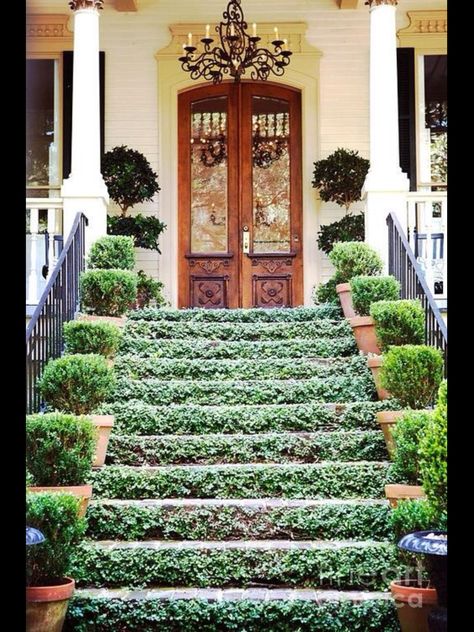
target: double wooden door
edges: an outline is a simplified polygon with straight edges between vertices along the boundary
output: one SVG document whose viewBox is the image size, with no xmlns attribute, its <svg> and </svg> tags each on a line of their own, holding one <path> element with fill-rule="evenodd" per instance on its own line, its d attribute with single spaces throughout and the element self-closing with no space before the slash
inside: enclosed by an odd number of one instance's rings
<svg viewBox="0 0 474 632">
<path fill-rule="evenodd" d="M 244 82 L 238 84 L 229 82 L 216 86 L 205 86 L 183 92 L 178 96 L 179 187 L 179 306 L 208 308 L 263 307 L 287 307 L 303 304 L 302 274 L 302 220 L 301 145 L 301 96 L 298 90 L 278 85 Z"/>
</svg>

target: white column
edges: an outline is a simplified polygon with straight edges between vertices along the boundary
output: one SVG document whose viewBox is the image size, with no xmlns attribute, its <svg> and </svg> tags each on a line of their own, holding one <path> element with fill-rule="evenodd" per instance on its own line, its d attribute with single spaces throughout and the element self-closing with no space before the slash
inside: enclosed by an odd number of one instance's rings
<svg viewBox="0 0 474 632">
<path fill-rule="evenodd" d="M 97 238 L 106 234 L 106 220 L 109 197 L 100 169 L 100 92 L 99 69 L 99 10 L 102 6 L 102 0 L 74 0 L 71 5 L 74 12 L 74 43 L 71 166 L 71 173 L 63 183 L 61 194 L 64 199 L 64 239 L 66 240 L 77 212 L 82 211 L 86 213 L 89 223 L 86 233 L 86 251 Z"/>
<path fill-rule="evenodd" d="M 406 231 L 407 221 L 406 193 L 409 188 L 409 180 L 401 170 L 399 160 L 398 108 L 396 18 L 396 10 L 397 0 L 369 0 L 370 5 L 370 168 L 363 189 L 366 202 L 365 227 L 366 233 L 366 242 L 378 250 L 387 265 L 388 259 L 388 245 L 386 219 L 389 212 L 395 212 L 402 226 Z"/>
<path fill-rule="evenodd" d="M 30 243 L 30 260 L 29 264 L 30 270 L 28 280 L 28 291 L 27 304 L 34 305 L 38 303 L 38 276 L 37 253 L 37 246 L 39 226 L 39 210 L 36 208 L 30 208 L 30 232 L 31 236 Z"/>
</svg>

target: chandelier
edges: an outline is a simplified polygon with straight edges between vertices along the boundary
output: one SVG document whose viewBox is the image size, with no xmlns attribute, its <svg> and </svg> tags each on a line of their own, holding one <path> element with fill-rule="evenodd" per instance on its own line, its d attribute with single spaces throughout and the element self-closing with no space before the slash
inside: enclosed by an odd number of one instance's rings
<svg viewBox="0 0 474 632">
<path fill-rule="evenodd" d="M 192 79 L 203 78 L 217 84 L 221 83 L 225 75 L 230 75 L 237 83 L 249 68 L 251 80 L 267 80 L 271 73 L 281 77 L 284 73 L 284 68 L 289 64 L 292 52 L 288 50 L 288 43 L 286 39 L 280 40 L 278 32 L 278 28 L 274 28 L 275 38 L 272 42 L 274 52 L 258 47 L 258 43 L 261 39 L 257 34 L 257 24 L 253 24 L 252 37 L 247 32 L 248 25 L 245 20 L 240 0 L 231 0 L 228 4 L 227 9 L 223 14 L 224 21 L 214 28 L 220 38 L 220 45 L 213 45 L 214 39 L 210 37 L 210 25 L 206 25 L 206 36 L 200 40 L 203 45 L 203 52 L 197 52 L 197 47 L 193 45 L 193 33 L 188 33 L 188 43 L 183 45 L 183 54 L 179 59 L 182 65 L 183 70 L 190 73 Z"/>
</svg>

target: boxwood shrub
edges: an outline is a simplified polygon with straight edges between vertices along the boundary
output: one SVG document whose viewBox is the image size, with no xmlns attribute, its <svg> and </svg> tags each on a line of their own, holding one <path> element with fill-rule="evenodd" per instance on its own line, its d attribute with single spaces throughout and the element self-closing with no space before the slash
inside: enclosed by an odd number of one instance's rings
<svg viewBox="0 0 474 632">
<path fill-rule="evenodd" d="M 403 345 L 398 347 L 392 346 L 384 356 L 384 360 L 381 370 L 381 383 L 393 396 L 398 399 L 402 406 L 413 409 L 423 409 L 433 402 L 443 377 L 443 358 L 440 350 L 424 345 Z"/>
<path fill-rule="evenodd" d="M 108 357 L 114 356 L 119 347 L 122 336 L 121 329 L 115 325 L 106 322 L 72 321 L 64 323 L 63 328 L 66 351 L 69 354 L 96 354 Z"/>
<path fill-rule="evenodd" d="M 395 301 L 399 298 L 400 290 L 400 283 L 392 276 L 383 276 L 378 277 L 370 276 L 358 276 L 351 279 L 350 283 L 351 287 L 353 305 L 356 312 L 361 316 L 368 316 L 370 313 L 370 307 L 372 303 L 379 301 Z"/>
<path fill-rule="evenodd" d="M 392 300 L 388 301 L 384 300 L 373 303 L 370 307 L 370 314 L 374 320 L 378 342 L 381 350 L 386 351 L 391 345 L 422 344 L 424 340 L 425 316 L 421 303 L 417 300 Z"/>
<path fill-rule="evenodd" d="M 72 486 L 85 484 L 86 480 L 91 469 L 96 440 L 96 428 L 89 419 L 58 413 L 30 415 L 26 419 L 26 461 L 27 469 L 33 478 L 34 485 L 41 486 Z"/>
<path fill-rule="evenodd" d="M 80 292 L 82 309 L 86 312 L 101 316 L 121 316 L 129 309 L 130 305 L 135 304 L 137 295 L 137 275 L 130 271 L 117 269 L 92 269 L 82 273 L 80 277 Z"/>
<path fill-rule="evenodd" d="M 41 394 L 50 408 L 68 413 L 79 415 L 91 413 L 110 393 L 114 385 L 115 381 L 112 369 L 107 364 L 106 359 L 102 356 L 94 354 L 71 354 L 49 361 L 45 367 L 43 374 L 38 383 Z"/>
<path fill-rule="evenodd" d="M 41 531 L 45 537 L 44 542 L 26 547 L 26 580 L 27 586 L 47 586 L 67 576 L 73 551 L 85 532 L 86 523 L 84 518 L 78 518 L 80 499 L 70 494 L 65 494 L 54 492 L 36 492 L 26 495 L 26 524 Z"/>
<path fill-rule="evenodd" d="M 94 269 L 112 269 L 133 270 L 135 264 L 134 243 L 133 237 L 127 236 L 104 236 L 93 243 L 90 250 L 87 263 L 89 268 Z"/>
<path fill-rule="evenodd" d="M 420 441 L 424 433 L 431 418 L 430 412 L 426 411 L 407 411 L 397 422 L 393 430 L 393 435 L 396 446 L 392 471 L 393 475 L 398 482 L 414 485 L 421 485 L 421 480 L 419 451 Z"/>
<path fill-rule="evenodd" d="M 377 252 L 366 243 L 357 242 L 344 242 L 336 243 L 328 256 L 336 269 L 336 277 L 337 283 L 342 283 L 349 282 L 353 277 L 363 275 L 374 276 L 380 274 L 383 268 L 383 263 Z"/>
<path fill-rule="evenodd" d="M 433 530 L 447 530 L 447 524 L 446 516 L 438 516 L 429 501 L 424 499 L 411 499 L 409 500 L 399 500 L 396 508 L 390 511 L 390 522 L 394 535 L 394 542 L 397 543 L 404 535 L 418 531 Z"/>
</svg>

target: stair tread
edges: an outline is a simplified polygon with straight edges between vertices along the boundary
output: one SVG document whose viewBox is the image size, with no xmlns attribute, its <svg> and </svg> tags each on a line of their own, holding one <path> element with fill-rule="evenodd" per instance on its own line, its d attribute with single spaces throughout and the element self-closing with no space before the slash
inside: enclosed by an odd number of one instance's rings
<svg viewBox="0 0 474 632">
<path fill-rule="evenodd" d="M 191 498 L 147 499 L 138 500 L 130 499 L 96 499 L 92 498 L 90 502 L 92 506 L 96 504 L 99 505 L 108 505 L 142 507 L 146 506 L 155 507 L 187 507 L 232 506 L 267 509 L 268 508 L 293 508 L 319 506 L 323 506 L 346 505 L 350 506 L 359 505 L 384 505 L 388 504 L 388 500 L 384 499 L 369 499 L 365 498 L 349 499 L 286 499 L 282 498 L 244 499 L 211 498 L 209 499 Z"/>
<path fill-rule="evenodd" d="M 352 466 L 359 467 L 363 465 L 379 465 L 385 467 L 389 465 L 390 461 L 323 461 L 316 463 L 246 463 L 214 464 L 207 465 L 197 464 L 185 464 L 154 466 L 142 465 L 138 466 L 118 465 L 103 466 L 100 471 L 104 471 L 107 468 L 117 468 L 135 471 L 141 471 L 148 470 L 152 472 L 157 472 L 176 468 L 197 470 L 202 469 L 219 469 L 256 468 L 309 468 L 319 468 L 331 465 L 335 465 Z"/>
<path fill-rule="evenodd" d="M 264 550 L 323 550 L 327 549 L 334 550 L 345 548 L 364 548 L 386 546 L 393 546 L 390 541 L 357 540 L 287 540 L 278 540 L 151 540 L 120 541 L 116 540 L 86 540 L 87 546 L 102 549 L 135 549 L 139 548 L 152 549 L 176 549 L 183 550 L 187 549 L 218 550 L 242 549 L 247 550 L 255 549 Z"/>
</svg>

